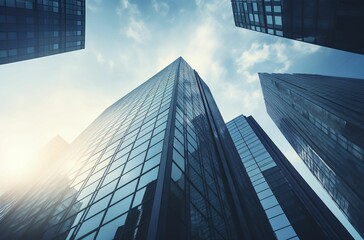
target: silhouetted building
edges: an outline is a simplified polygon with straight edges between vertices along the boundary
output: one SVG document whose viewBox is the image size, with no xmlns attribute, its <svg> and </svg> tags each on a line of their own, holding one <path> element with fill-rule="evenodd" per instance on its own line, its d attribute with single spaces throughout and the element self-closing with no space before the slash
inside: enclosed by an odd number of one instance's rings
<svg viewBox="0 0 364 240">
<path fill-rule="evenodd" d="M 359 233 L 364 237 L 364 224 L 362 214 L 364 210 L 364 192 L 362 191 L 364 179 L 364 94 L 364 80 L 358 79 L 301 74 L 259 74 L 264 97 L 268 113 L 286 138 L 315 176 L 323 186 Z"/>
<path fill-rule="evenodd" d="M 305 42 L 356 53 L 364 54 L 364 32 L 358 29 L 364 29 L 364 2 L 360 0 L 329 0 L 324 1 L 320 0 L 297 0 L 293 1 L 289 0 L 232 0 L 232 7 L 236 26 L 251 30 L 297 40 Z"/>
<path fill-rule="evenodd" d="M 199 76 L 181 57 L 168 66 L 105 110 L 71 145 L 60 164 L 58 174 L 67 177 L 68 183 L 62 194 L 54 196 L 45 192 L 39 193 L 32 192 L 39 198 L 44 198 L 43 202 L 37 205 L 32 202 L 18 209 L 27 223 L 16 221 L 4 221 L 11 218 L 5 216 L 0 223 L 0 239 L 3 232 L 10 233 L 21 227 L 28 229 L 15 233 L 22 238 L 24 233 L 33 231 L 33 221 L 42 221 L 47 230 L 43 232 L 43 237 L 33 239 L 77 239 L 81 238 L 98 239 L 274 239 L 274 235 L 267 218 L 231 139 L 230 135 L 208 88 Z M 58 184 L 58 178 L 48 180 Z M 67 207 L 61 210 L 59 204 Z M 54 193 L 63 192 L 55 189 Z"/>
<path fill-rule="evenodd" d="M 9 225 L 12 223 L 17 223 L 7 233 L 2 231 L 0 225 L 0 239 L 17 239 L 22 235 L 26 235 L 26 238 L 30 238 L 35 239 L 39 238 L 49 225 L 45 224 L 44 219 L 39 221 L 33 221 L 39 215 L 47 215 L 51 211 L 60 212 L 69 207 L 70 203 L 66 201 L 59 205 L 54 209 L 46 209 L 42 208 L 52 201 L 59 201 L 59 194 L 63 194 L 64 188 L 71 192 L 76 190 L 68 189 L 68 180 L 61 175 L 57 175 L 56 181 L 49 182 L 48 178 L 61 163 L 62 156 L 70 145 L 57 135 L 42 148 L 32 168 L 32 172 L 25 178 L 23 182 L 8 189 L 5 193 L 0 196 L 0 222 L 4 225 Z M 26 231 L 28 226 L 32 227 L 31 231 Z M 77 204 L 73 205 L 77 208 Z M 46 197 L 48 200 L 44 201 Z"/>
<path fill-rule="evenodd" d="M 0 64 L 8 63 L 36 58 L 61 53 L 82 49 L 85 47 L 85 0 L 75 0 L 71 1 L 57 0 L 48 1 L 34 0 L 24 0 L 20 1 L 10 0 L 2 0 L 0 3 Z"/>
<path fill-rule="evenodd" d="M 253 118 L 240 115 L 227 123 L 227 126 L 246 170 L 248 174 L 267 217 L 278 239 L 350 239 L 352 238 L 348 232 L 299 174 Z"/>
</svg>

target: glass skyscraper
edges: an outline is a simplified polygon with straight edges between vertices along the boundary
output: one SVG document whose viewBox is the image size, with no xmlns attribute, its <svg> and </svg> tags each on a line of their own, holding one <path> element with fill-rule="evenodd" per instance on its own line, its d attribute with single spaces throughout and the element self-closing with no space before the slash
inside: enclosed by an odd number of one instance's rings
<svg viewBox="0 0 364 240">
<path fill-rule="evenodd" d="M 85 48 L 85 0 L 70 0 L 72 1 L 58 0 L 0 0 L 0 64 L 8 63 L 36 58 Z"/>
<path fill-rule="evenodd" d="M 254 119 L 253 117 L 247 117 L 240 115 L 226 124 L 246 170 L 252 183 L 268 219 L 278 239 L 351 239 L 350 235 L 321 200 L 309 186 L 275 145 Z"/>
<path fill-rule="evenodd" d="M 268 113 L 295 150 L 333 199 L 359 233 L 364 237 L 364 224 L 363 220 L 364 206 L 364 194 L 363 190 L 364 174 L 364 84 L 364 80 L 358 79 L 301 74 L 264 74 L 259 75 Z"/>
<path fill-rule="evenodd" d="M 356 53 L 364 54 L 364 32 L 357 29 L 364 29 L 364 2 L 360 0 L 352 0 L 348 1 L 336 0 L 297 0 L 293 1 L 289 0 L 231 0 L 235 24 L 236 26 L 251 30 L 306 42 L 319 45 Z"/>
<path fill-rule="evenodd" d="M 0 220 L 0 239 L 17 239 L 21 238 L 34 239 L 274 239 L 274 235 L 257 196 L 235 148 L 225 124 L 207 86 L 198 75 L 182 58 L 178 59 L 144 83 L 105 110 L 70 146 L 68 151 L 48 178 L 35 186 L 22 197 L 11 202 L 11 206 L 6 205 Z"/>
</svg>

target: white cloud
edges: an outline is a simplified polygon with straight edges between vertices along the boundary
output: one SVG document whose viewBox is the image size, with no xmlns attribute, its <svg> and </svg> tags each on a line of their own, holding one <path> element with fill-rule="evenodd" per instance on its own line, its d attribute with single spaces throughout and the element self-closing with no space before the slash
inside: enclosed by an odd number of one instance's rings
<svg viewBox="0 0 364 240">
<path fill-rule="evenodd" d="M 140 43 L 141 42 L 145 39 L 148 32 L 148 31 L 143 21 L 141 20 L 136 20 L 134 17 L 130 18 L 129 23 L 126 29 L 126 31 L 125 33 L 127 37 L 133 39 L 138 42 Z"/>
<path fill-rule="evenodd" d="M 238 57 L 237 62 L 240 67 L 238 71 L 243 69 L 247 69 L 255 65 L 255 64 L 267 61 L 271 54 L 271 49 L 270 45 L 266 44 L 253 43 L 249 49 L 243 52 L 239 58 Z"/>
<path fill-rule="evenodd" d="M 187 47 L 184 54 L 192 66 L 196 67 L 197 71 L 205 77 L 211 81 L 209 82 L 220 79 L 224 70 L 219 62 L 217 55 L 217 51 L 221 43 L 221 39 L 217 33 L 218 29 L 219 29 L 216 23 L 210 18 L 206 18 L 198 27 L 194 29 L 191 33 L 192 38 L 189 39 Z"/>
<path fill-rule="evenodd" d="M 98 52 L 96 53 L 95 53 L 97 61 L 97 62 L 102 63 L 106 62 L 105 61 L 105 60 L 102 54 Z"/>
<path fill-rule="evenodd" d="M 140 13 L 140 12 L 136 4 L 133 4 L 128 1 L 130 0 L 122 0 L 120 1 L 120 5 L 117 9 L 117 14 L 121 16 L 122 15 L 125 13 L 129 14 L 131 16 L 139 15 Z"/>
<path fill-rule="evenodd" d="M 169 11 L 169 5 L 165 2 L 160 2 L 156 0 L 152 0 L 153 7 L 155 11 L 159 14 L 163 16 L 167 16 L 167 15 Z"/>
<path fill-rule="evenodd" d="M 100 6 L 103 2 L 103 0 L 89 0 L 85 1 L 86 3 L 87 10 L 88 9 L 91 11 L 95 12 L 99 11 Z"/>
<path fill-rule="evenodd" d="M 233 106 L 240 106 L 237 110 L 241 113 L 243 112 L 247 114 L 255 110 L 257 106 L 262 100 L 262 95 L 260 90 L 258 89 L 253 90 L 246 88 L 242 87 L 241 84 L 237 84 L 227 83 L 220 87 L 223 97 L 224 98 L 226 102 L 228 102 Z"/>
<path fill-rule="evenodd" d="M 265 43 L 252 43 L 249 49 L 242 51 L 238 56 L 236 61 L 237 67 L 237 72 L 243 77 L 243 81 L 250 83 L 257 82 L 259 79 L 256 72 L 266 72 L 267 70 L 271 72 L 282 73 L 287 72 L 290 68 L 292 64 L 293 59 L 296 59 L 305 55 L 312 54 L 319 50 L 321 48 L 316 46 L 296 41 L 291 41 L 287 44 L 280 40 L 279 40 L 271 44 Z"/>
<path fill-rule="evenodd" d="M 121 32 L 127 37 L 134 40 L 139 43 L 143 42 L 149 34 L 149 31 L 145 23 L 142 19 L 140 12 L 137 5 L 131 3 L 127 0 L 121 0 L 120 5 L 117 9 L 116 11 L 120 18 L 121 23 L 122 22 L 121 26 L 122 26 Z M 127 22 L 127 24 L 124 23 Z"/>
<path fill-rule="evenodd" d="M 280 66 L 279 66 L 273 71 L 276 72 L 280 72 L 282 73 L 287 71 L 290 67 L 292 63 L 289 56 L 288 55 L 290 52 L 292 47 L 287 45 L 280 42 L 277 42 L 271 45 L 272 50 L 271 53 L 271 57 L 274 61 L 274 58 Z"/>
<path fill-rule="evenodd" d="M 258 104 L 262 99 L 262 95 L 260 90 L 253 90 L 255 91 L 246 92 L 243 96 L 243 103 L 244 111 L 249 112 L 251 112 L 256 109 L 256 107 Z"/>
<path fill-rule="evenodd" d="M 311 44 L 298 41 L 293 41 L 293 46 L 294 51 L 303 54 L 311 54 L 316 52 L 320 50 L 321 48 L 320 46 Z"/>
</svg>

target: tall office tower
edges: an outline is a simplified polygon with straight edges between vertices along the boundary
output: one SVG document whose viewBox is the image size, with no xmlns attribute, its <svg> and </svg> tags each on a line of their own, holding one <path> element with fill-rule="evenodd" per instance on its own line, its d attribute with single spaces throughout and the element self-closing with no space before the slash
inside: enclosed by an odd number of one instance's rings
<svg viewBox="0 0 364 240">
<path fill-rule="evenodd" d="M 48 1 L 36 0 L 24 0 L 20 1 L 10 0 L 0 0 L 0 64 L 3 64 L 36 58 L 61 53 L 82 49 L 85 47 L 85 0 L 75 0 L 71 1 L 57 0 Z"/>
<path fill-rule="evenodd" d="M 361 0 L 350 0 L 346 1 L 338 0 L 321 1 L 317 0 L 298 0 L 294 1 L 288 0 L 231 0 L 234 17 L 235 25 L 243 28 L 296 40 L 351 52 L 356 53 L 364 54 L 364 32 L 357 29 L 364 29 L 364 2 Z"/>
<path fill-rule="evenodd" d="M 363 219 L 364 207 L 364 194 L 363 190 L 364 176 L 364 98 L 364 79 L 355 79 L 302 74 L 259 74 L 267 111 L 278 127 L 302 159 L 333 199 L 359 233 L 364 237 L 364 223 Z"/>
<path fill-rule="evenodd" d="M 29 181 L 34 183 L 39 184 L 42 179 L 42 176 L 47 176 L 47 172 L 57 166 L 62 159 L 62 155 L 65 153 L 69 146 L 67 142 L 59 136 L 56 136 L 44 146 L 38 154 L 38 156 L 32 167 L 30 172 L 25 176 L 23 176 L 22 182 L 12 186 L 8 186 L 0 190 L 5 191 L 1 194 L 0 192 L 0 220 L 11 210 L 13 205 L 17 203 L 18 200 L 22 198 L 29 187 L 35 187 L 30 185 L 29 186 Z M 46 182 L 45 185 L 49 183 Z"/>
<path fill-rule="evenodd" d="M 304 180 L 280 151 L 254 119 L 253 117 L 247 117 L 240 115 L 226 124 L 239 153 L 244 166 L 248 174 L 268 219 L 278 239 L 351 239 L 352 237 Z"/>
<path fill-rule="evenodd" d="M 71 145 L 58 169 L 42 187 L 36 187 L 3 217 L 0 223 L 0 238 L 8 239 L 26 237 L 30 239 L 274 239 L 274 234 L 251 184 L 223 120 L 208 88 L 198 75 L 181 57 L 105 110 Z"/>
</svg>

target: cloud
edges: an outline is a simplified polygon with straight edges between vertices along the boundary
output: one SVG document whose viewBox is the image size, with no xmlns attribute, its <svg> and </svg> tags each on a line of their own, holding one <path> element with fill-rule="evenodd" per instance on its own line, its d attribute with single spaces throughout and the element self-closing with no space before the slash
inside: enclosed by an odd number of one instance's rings
<svg viewBox="0 0 364 240">
<path fill-rule="evenodd" d="M 314 53 L 320 50 L 321 47 L 320 46 L 311 44 L 298 41 L 293 41 L 292 47 L 295 52 L 300 53 L 305 55 Z"/>
<path fill-rule="evenodd" d="M 242 69 L 247 69 L 258 63 L 259 63 L 267 61 L 270 56 L 271 49 L 270 45 L 266 44 L 253 43 L 250 48 L 250 49 L 247 50 L 242 52 L 241 56 L 237 59 L 238 64 L 241 68 Z"/>
<path fill-rule="evenodd" d="M 116 11 L 120 18 L 120 21 L 123 23 L 121 32 L 128 38 L 129 38 L 139 43 L 143 42 L 149 34 L 149 31 L 144 21 L 143 20 L 137 5 L 131 3 L 127 0 L 121 0 L 120 5 L 117 9 Z M 127 22 L 126 26 L 125 22 Z"/>
<path fill-rule="evenodd" d="M 225 102 L 229 102 L 229 105 L 237 111 L 236 115 L 243 112 L 243 113 L 247 114 L 255 110 L 260 102 L 263 100 L 262 95 L 260 89 L 252 89 L 245 87 L 243 87 L 241 83 L 226 83 L 220 86 L 220 91 L 222 92 L 223 98 Z"/>
<path fill-rule="evenodd" d="M 87 0 L 86 3 L 86 8 L 93 12 L 95 12 L 99 11 L 100 6 L 103 2 L 103 0 Z"/>
<path fill-rule="evenodd" d="M 215 80 L 220 79 L 223 71 L 224 71 L 217 57 L 218 53 L 217 51 L 221 43 L 221 40 L 217 32 L 219 28 L 217 24 L 211 18 L 206 18 L 199 26 L 195 28 L 191 34 L 192 38 L 188 42 L 187 47 L 185 51 L 186 58 L 190 59 L 190 64 L 196 67 L 199 73 L 203 74 L 206 78 L 210 79 L 210 83 Z"/>
<path fill-rule="evenodd" d="M 248 50 L 243 51 L 236 61 L 238 67 L 237 72 L 241 74 L 246 82 L 250 83 L 258 81 L 257 72 L 263 70 L 257 70 L 256 65 L 260 64 L 264 64 L 266 69 L 267 69 L 273 65 L 274 72 L 284 72 L 288 70 L 291 65 L 291 61 L 287 54 L 291 50 L 289 50 L 287 45 L 279 41 L 272 44 L 262 43 L 253 43 Z"/>
<path fill-rule="evenodd" d="M 157 13 L 163 16 L 167 16 L 169 11 L 169 5 L 165 2 L 161 2 L 154 0 L 152 0 L 153 7 L 156 12 Z"/>
<path fill-rule="evenodd" d="M 135 16 L 140 14 L 140 12 L 137 5 L 135 4 L 130 3 L 129 0 L 121 0 L 120 3 L 119 7 L 117 9 L 117 14 L 119 15 L 123 15 L 125 13 L 129 14 L 131 16 Z"/>
<path fill-rule="evenodd" d="M 237 67 L 237 72 L 243 77 L 243 81 L 250 83 L 257 82 L 259 79 L 256 72 L 266 72 L 267 70 L 271 72 L 282 73 L 287 72 L 290 68 L 292 64 L 293 60 L 316 52 L 321 48 L 319 47 L 308 44 L 295 41 L 284 41 L 278 40 L 275 42 L 270 44 L 266 43 L 252 43 L 249 49 L 242 51 L 237 57 L 236 63 Z"/>
<path fill-rule="evenodd" d="M 102 63 L 106 62 L 105 61 L 104 57 L 103 56 L 100 52 L 96 52 L 95 54 L 96 56 L 97 62 Z"/>
<path fill-rule="evenodd" d="M 143 21 L 141 20 L 137 20 L 134 18 L 130 18 L 129 23 L 126 29 L 126 31 L 125 33 L 127 37 L 133 39 L 138 42 L 140 43 L 141 42 L 145 39 L 148 31 Z"/>
</svg>

